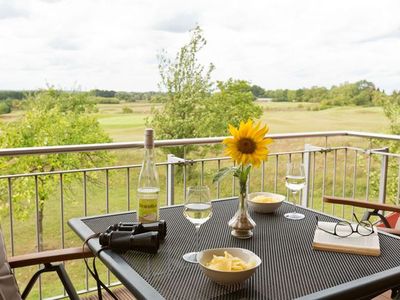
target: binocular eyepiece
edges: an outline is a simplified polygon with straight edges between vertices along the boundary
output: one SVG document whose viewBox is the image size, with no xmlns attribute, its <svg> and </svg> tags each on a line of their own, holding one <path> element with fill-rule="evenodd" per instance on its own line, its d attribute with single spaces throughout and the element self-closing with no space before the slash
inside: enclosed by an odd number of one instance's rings
<svg viewBox="0 0 400 300">
<path fill-rule="evenodd" d="M 122 222 L 109 226 L 107 230 L 99 235 L 99 242 L 103 247 L 107 247 L 111 249 L 124 251 L 131 250 L 135 250 L 150 253 L 157 253 L 159 248 L 160 240 L 164 240 L 166 235 L 166 223 L 163 219 L 157 222 L 143 224 L 138 222 Z"/>
</svg>

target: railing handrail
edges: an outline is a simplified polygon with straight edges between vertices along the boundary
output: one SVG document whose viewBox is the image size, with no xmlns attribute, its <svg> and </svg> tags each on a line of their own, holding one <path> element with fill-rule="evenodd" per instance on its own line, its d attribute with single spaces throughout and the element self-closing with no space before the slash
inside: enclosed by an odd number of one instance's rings
<svg viewBox="0 0 400 300">
<path fill-rule="evenodd" d="M 0 156 L 12 156 L 23 155 L 64 153 L 109 150 L 116 150 L 138 148 L 143 148 L 145 142 L 141 141 L 135 141 L 133 142 L 123 142 L 113 143 L 91 144 L 70 145 L 56 146 L 30 147 L 0 149 Z M 275 139 L 303 138 L 314 137 L 349 136 L 354 137 L 394 140 L 400 141 L 400 135 L 395 135 L 353 131 L 322 131 L 320 132 L 310 132 L 290 133 L 270 134 L 266 136 Z M 221 142 L 225 137 L 207 137 L 203 138 L 172 139 L 168 140 L 159 140 L 155 141 L 155 147 L 172 146 L 197 145 L 206 144 L 216 144 Z"/>
</svg>

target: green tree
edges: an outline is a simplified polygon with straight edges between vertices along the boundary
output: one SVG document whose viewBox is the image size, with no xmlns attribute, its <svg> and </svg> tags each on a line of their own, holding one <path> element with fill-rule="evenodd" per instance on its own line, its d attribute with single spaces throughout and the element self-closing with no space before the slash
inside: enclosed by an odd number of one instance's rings
<svg viewBox="0 0 400 300">
<path fill-rule="evenodd" d="M 400 135 L 400 92 L 394 91 L 391 97 L 387 97 L 383 103 L 383 107 L 385 115 L 389 119 L 390 123 L 390 129 L 392 134 Z"/>
<path fill-rule="evenodd" d="M 189 43 L 183 46 L 177 54 L 175 60 L 171 61 L 163 51 L 159 56 L 159 70 L 161 77 L 160 88 L 165 91 L 165 104 L 161 109 L 152 109 L 152 116 L 146 120 L 148 124 L 154 128 L 158 139 L 174 139 L 196 137 L 202 136 L 202 133 L 197 130 L 197 126 L 199 122 L 199 112 L 202 108 L 201 104 L 205 99 L 211 95 L 212 83 L 210 79 L 211 74 L 214 69 L 213 63 L 206 68 L 198 62 L 197 55 L 202 48 L 206 45 L 206 41 L 202 35 L 202 31 L 199 26 L 190 31 L 192 35 Z M 181 147 L 168 149 L 174 154 L 183 157 L 184 151 Z"/>
<path fill-rule="evenodd" d="M 88 99 L 88 93 L 67 93 L 50 89 L 28 96 L 26 104 L 26 113 L 22 118 L 14 122 L 2 124 L 0 142 L 1 148 L 10 148 L 44 146 L 79 144 L 102 143 L 111 141 L 107 134 L 100 128 L 99 124 L 95 118 L 87 114 L 93 106 Z M 73 169 L 97 166 L 112 159 L 108 153 L 102 151 L 98 152 L 90 152 L 44 155 L 29 155 L 17 157 L 2 157 L 0 163 L 7 174 L 20 173 L 50 172 L 57 170 Z M 26 177 L 12 181 L 13 197 L 13 207 L 17 217 L 22 218 L 27 217 L 35 206 L 34 196 L 35 191 L 30 180 Z M 37 176 L 38 197 L 39 203 L 38 208 L 40 248 L 43 243 L 42 235 L 45 204 L 49 199 L 58 183 L 58 176 Z M 0 206 L 2 211 L 7 211 L 7 190 L 6 183 L 3 179 L 0 188 L 1 197 Z M 65 177 L 65 183 L 78 179 L 79 173 Z"/>
<path fill-rule="evenodd" d="M 400 92 L 394 91 L 391 96 L 384 96 L 380 95 L 380 99 L 385 115 L 389 121 L 391 134 L 400 135 Z M 398 190 L 399 174 L 398 169 L 399 167 L 397 158 L 389 158 L 388 164 L 387 181 L 386 187 L 387 191 L 386 199 L 387 203 L 396 204 Z M 370 189 L 372 197 L 378 197 L 380 172 L 379 170 L 376 170 L 371 173 L 371 179 L 370 183 L 373 188 Z M 400 142 L 394 141 L 376 141 L 376 147 L 388 147 L 391 154 L 392 153 L 400 153 Z M 375 163 L 379 165 L 381 158 L 380 156 L 374 156 Z"/>
<path fill-rule="evenodd" d="M 116 96 L 117 92 L 116 92 L 112 90 L 105 90 L 93 89 L 95 90 L 91 90 L 90 93 L 95 96 L 100 97 L 108 98 L 112 98 Z"/>
<path fill-rule="evenodd" d="M 5 101 L 1 101 L 0 104 L 0 114 L 6 114 L 11 112 L 11 109 L 9 104 Z"/>
<path fill-rule="evenodd" d="M 296 90 L 288 90 L 287 95 L 287 100 L 290 102 L 296 102 L 301 101 L 301 100 L 297 98 L 297 95 Z"/>
<path fill-rule="evenodd" d="M 226 135 L 228 123 L 238 127 L 241 121 L 249 119 L 254 119 L 259 118 L 262 114 L 262 110 L 260 106 L 254 103 L 252 89 L 248 82 L 243 80 L 236 80 L 230 79 L 226 82 L 217 82 L 217 91 L 203 101 L 202 106 L 198 114 L 200 122 L 197 122 L 197 136 L 222 136 Z"/>
<path fill-rule="evenodd" d="M 259 98 L 264 97 L 265 93 L 265 90 L 261 87 L 256 85 L 252 85 L 251 87 L 251 91 L 255 98 Z"/>
<path fill-rule="evenodd" d="M 213 84 L 209 78 L 214 67 L 211 63 L 207 68 L 201 65 L 197 59 L 197 53 L 207 44 L 200 28 L 196 27 L 192 32 L 191 42 L 181 48 L 174 61 L 170 61 L 163 53 L 159 58 L 160 62 L 161 87 L 166 90 L 164 97 L 165 104 L 162 108 L 153 110 L 151 118 L 146 121 L 156 130 L 157 138 L 168 139 L 190 138 L 221 135 L 225 135 L 228 123 L 238 125 L 241 120 L 260 117 L 262 113 L 261 108 L 255 104 L 252 88 L 247 81 L 229 79 L 226 83 L 218 81 L 216 93 L 212 93 Z M 185 150 L 181 147 L 176 148 L 170 148 L 166 150 L 182 157 L 192 149 L 187 146 Z"/>
</svg>

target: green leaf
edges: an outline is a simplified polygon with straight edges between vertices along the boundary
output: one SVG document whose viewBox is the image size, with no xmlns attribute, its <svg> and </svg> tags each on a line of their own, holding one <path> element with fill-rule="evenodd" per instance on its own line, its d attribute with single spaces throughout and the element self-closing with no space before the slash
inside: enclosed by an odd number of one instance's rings
<svg viewBox="0 0 400 300">
<path fill-rule="evenodd" d="M 233 167 L 228 167 L 220 169 L 215 175 L 213 179 L 213 184 L 221 180 L 226 176 L 229 174 L 237 172 L 237 167 L 235 167 L 231 166 Z"/>
<path fill-rule="evenodd" d="M 251 165 L 247 165 L 246 168 L 245 166 L 241 174 L 240 179 L 243 182 L 247 182 L 248 175 L 251 169 Z"/>
</svg>

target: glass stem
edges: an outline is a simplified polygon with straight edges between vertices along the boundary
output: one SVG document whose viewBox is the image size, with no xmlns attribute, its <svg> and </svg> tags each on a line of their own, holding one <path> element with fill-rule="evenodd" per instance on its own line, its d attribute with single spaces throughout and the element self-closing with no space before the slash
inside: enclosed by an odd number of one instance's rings
<svg viewBox="0 0 400 300">
<path fill-rule="evenodd" d="M 296 213 L 296 204 L 297 200 L 296 202 L 296 196 L 297 192 L 292 192 L 293 199 L 294 209 L 294 213 Z"/>
<path fill-rule="evenodd" d="M 195 252 L 198 253 L 199 251 L 199 233 L 200 225 L 197 225 L 195 226 L 196 230 L 196 247 Z"/>
</svg>

